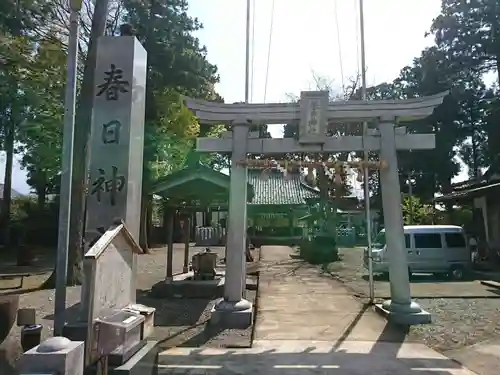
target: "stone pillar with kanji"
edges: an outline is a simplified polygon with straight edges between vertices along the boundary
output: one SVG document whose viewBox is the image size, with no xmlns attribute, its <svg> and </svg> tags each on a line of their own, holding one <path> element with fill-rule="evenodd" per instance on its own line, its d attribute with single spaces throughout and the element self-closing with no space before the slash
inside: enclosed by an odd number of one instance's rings
<svg viewBox="0 0 500 375">
<path fill-rule="evenodd" d="M 140 229 L 143 163 L 145 103 L 147 63 L 147 52 L 134 36 L 106 37 L 100 37 L 98 43 L 94 87 L 94 99 L 90 151 L 90 179 L 88 195 L 85 234 L 87 244 L 101 234 L 118 220 L 123 220 L 132 235 L 138 241 Z M 136 259 L 133 259 L 133 269 L 136 270 Z"/>
</svg>

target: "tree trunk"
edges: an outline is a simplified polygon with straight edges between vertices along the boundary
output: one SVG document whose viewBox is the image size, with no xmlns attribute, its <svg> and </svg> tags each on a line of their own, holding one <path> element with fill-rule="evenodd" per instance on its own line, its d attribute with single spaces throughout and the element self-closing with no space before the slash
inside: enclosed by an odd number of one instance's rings
<svg viewBox="0 0 500 375">
<path fill-rule="evenodd" d="M 152 195 L 148 195 L 147 204 L 146 228 L 147 233 L 146 242 L 147 245 L 146 250 L 147 250 L 151 247 L 152 243 L 152 239 L 153 221 L 153 199 Z"/>
<path fill-rule="evenodd" d="M 10 219 L 11 203 L 12 181 L 12 170 L 14 154 L 14 130 L 18 109 L 12 110 L 11 118 L 5 131 L 6 132 L 5 141 L 6 160 L 5 169 L 3 192 L 1 212 L 1 216 L 2 240 L 4 245 L 8 246 L 10 237 Z M 15 103 L 14 103 L 13 107 L 17 107 Z M 13 113 L 16 112 L 16 115 Z"/>
<path fill-rule="evenodd" d="M 40 215 L 43 211 L 45 207 L 47 186 L 46 181 L 46 176 L 45 172 L 39 171 L 38 170 L 37 177 L 36 191 L 37 197 L 37 208 Z"/>
<path fill-rule="evenodd" d="M 139 244 L 143 250 L 147 252 L 148 248 L 148 219 L 147 221 L 148 215 L 148 195 L 143 194 L 141 199 L 140 226 L 139 240 Z"/>
</svg>

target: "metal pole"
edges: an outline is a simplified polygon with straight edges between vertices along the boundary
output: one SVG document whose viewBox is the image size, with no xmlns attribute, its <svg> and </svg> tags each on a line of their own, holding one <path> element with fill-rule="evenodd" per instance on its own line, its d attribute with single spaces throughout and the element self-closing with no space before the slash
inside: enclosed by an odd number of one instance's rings
<svg viewBox="0 0 500 375">
<path fill-rule="evenodd" d="M 368 185 L 369 177 L 368 168 L 363 168 L 364 178 L 364 196 L 365 204 L 366 226 L 367 237 L 368 259 L 369 285 L 369 293 L 370 303 L 374 303 L 374 283 L 373 274 L 372 251 L 372 230 L 369 183 Z M 361 77 L 362 85 L 361 90 L 362 100 L 367 101 L 366 65 L 365 46 L 364 12 L 364 0 L 359 0 L 360 41 L 361 63 Z M 368 134 L 368 124 L 365 120 L 363 124 L 363 135 L 365 138 Z M 366 164 L 369 160 L 369 152 L 365 150 L 364 153 L 364 161 Z"/>
<path fill-rule="evenodd" d="M 249 103 L 250 85 L 250 56 L 251 22 L 251 0 L 247 0 L 246 15 L 246 50 L 245 73 L 245 103 Z"/>
<path fill-rule="evenodd" d="M 71 199 L 72 166 L 75 123 L 76 93 L 79 31 L 79 15 L 82 3 L 81 1 L 71 1 L 70 26 L 68 44 L 67 71 L 67 80 L 65 96 L 64 128 L 63 135 L 62 160 L 62 167 L 60 193 L 60 201 L 56 275 L 55 301 L 54 322 L 54 336 L 61 336 L 65 322 L 66 298 L 66 287 L 68 260 L 69 246 Z"/>
<path fill-rule="evenodd" d="M 245 103 L 249 103 L 250 85 L 250 54 L 251 32 L 251 0 L 247 0 L 246 13 L 246 49 L 245 72 Z M 242 273 L 242 296 L 245 297 L 246 287 L 246 257 L 243 258 Z M 245 245 L 243 250 L 246 255 L 248 241 L 244 240 Z M 248 235 L 247 230 L 247 226 L 245 223 L 245 240 Z M 226 253 L 225 257 L 227 262 L 227 242 L 226 245 Z"/>
<path fill-rule="evenodd" d="M 409 223 L 411 225 L 413 225 L 413 189 L 412 185 L 413 181 L 412 182 L 413 176 L 410 172 L 410 174 L 408 180 L 409 188 L 408 186 L 409 192 L 408 190 L 410 201 L 410 205 L 409 210 L 410 208 Z"/>
</svg>

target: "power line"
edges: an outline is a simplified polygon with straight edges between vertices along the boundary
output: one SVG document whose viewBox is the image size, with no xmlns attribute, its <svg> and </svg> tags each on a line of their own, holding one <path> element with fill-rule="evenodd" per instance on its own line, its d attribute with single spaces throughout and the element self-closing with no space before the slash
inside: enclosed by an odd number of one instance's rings
<svg viewBox="0 0 500 375">
<path fill-rule="evenodd" d="M 271 50 L 272 42 L 273 28 L 274 20 L 275 4 L 275 0 L 272 1 L 271 13 L 271 17 L 269 33 L 268 51 L 267 56 L 266 76 L 265 77 L 264 98 L 264 103 L 266 102 L 267 94 L 268 83 L 269 73 L 270 62 Z"/>
<path fill-rule="evenodd" d="M 337 0 L 334 0 L 334 6 L 335 20 L 337 36 L 338 51 L 339 57 L 340 68 L 342 87 L 342 91 L 343 93 L 345 88 L 344 75 L 343 63 L 342 54 L 342 50 L 340 32 L 338 13 Z"/>
</svg>

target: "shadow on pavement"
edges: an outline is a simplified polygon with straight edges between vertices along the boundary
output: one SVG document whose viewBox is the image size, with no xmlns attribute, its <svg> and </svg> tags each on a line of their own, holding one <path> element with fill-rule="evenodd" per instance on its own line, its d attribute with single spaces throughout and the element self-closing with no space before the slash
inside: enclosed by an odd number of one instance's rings
<svg viewBox="0 0 500 375">
<path fill-rule="evenodd" d="M 445 276 L 440 277 L 433 274 L 423 274 L 417 273 L 419 274 L 412 274 L 410 281 L 412 283 L 436 283 L 459 282 L 468 282 L 476 280 L 483 280 L 483 278 L 474 276 L 470 276 L 463 279 L 451 279 Z M 374 281 L 382 281 L 389 282 L 388 275 L 378 274 L 374 274 Z M 364 280 L 368 282 L 369 278 L 368 274 L 362 276 L 363 281 Z"/>
<path fill-rule="evenodd" d="M 194 326 L 199 322 L 201 317 L 206 310 L 211 301 L 210 299 L 198 299 L 176 298 L 168 298 L 160 299 L 149 297 L 149 290 L 137 290 L 137 303 L 156 308 L 154 326 L 157 327 L 180 326 Z"/>
<path fill-rule="evenodd" d="M 390 373 L 402 375 L 411 374 L 439 374 L 472 375 L 473 373 L 462 368 L 460 364 L 445 357 L 419 344 L 403 344 L 406 336 L 406 330 L 388 324 L 375 343 L 348 341 L 348 332 L 334 344 L 318 341 L 306 342 L 299 348 L 300 341 L 273 341 L 257 343 L 256 347 L 244 350 L 210 349 L 187 349 L 177 354 L 176 348 L 160 356 L 159 373 L 189 374 L 193 371 L 202 371 L 207 374 L 263 373 L 272 374 L 319 373 L 335 374 Z M 364 315 L 362 310 L 358 316 Z M 353 328 L 357 321 L 352 322 Z"/>
</svg>

